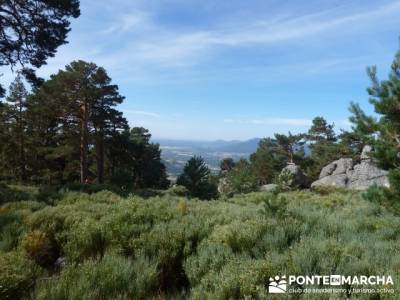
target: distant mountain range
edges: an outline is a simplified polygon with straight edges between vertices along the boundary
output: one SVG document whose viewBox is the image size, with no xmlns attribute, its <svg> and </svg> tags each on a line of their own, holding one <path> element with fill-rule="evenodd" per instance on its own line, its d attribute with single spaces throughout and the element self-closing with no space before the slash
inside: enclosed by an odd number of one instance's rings
<svg viewBox="0 0 400 300">
<path fill-rule="evenodd" d="M 163 147 L 174 147 L 196 149 L 203 151 L 223 152 L 242 153 L 254 152 L 256 150 L 261 139 L 259 138 L 255 138 L 245 141 L 236 140 L 228 141 L 224 140 L 206 141 L 175 140 L 163 139 L 155 139 L 154 142 L 158 143 Z"/>
<path fill-rule="evenodd" d="M 152 141 L 160 144 L 162 151 L 162 158 L 167 167 L 167 171 L 170 176 L 174 177 L 181 173 L 184 166 L 188 159 L 194 156 L 202 156 L 213 172 L 218 172 L 219 168 L 219 164 L 222 159 L 230 157 L 236 160 L 243 158 L 248 158 L 251 154 L 255 152 L 261 139 L 259 138 L 255 138 L 245 141 L 234 140 L 232 141 L 219 140 L 213 141 L 199 141 L 181 140 L 159 139 L 154 139 Z"/>
</svg>

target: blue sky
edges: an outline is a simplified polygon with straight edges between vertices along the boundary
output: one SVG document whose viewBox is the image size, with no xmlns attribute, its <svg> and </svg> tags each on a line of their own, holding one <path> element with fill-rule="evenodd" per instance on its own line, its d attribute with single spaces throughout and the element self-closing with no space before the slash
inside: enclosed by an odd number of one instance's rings
<svg viewBox="0 0 400 300">
<path fill-rule="evenodd" d="M 399 46 L 400 26 L 400 1 L 322 0 L 317 1 L 231 0 L 227 1 L 207 0 L 81 0 L 81 18 L 73 21 L 68 45 L 62 46 L 55 57 L 38 74 L 47 77 L 75 59 L 84 59 L 105 67 L 126 98 L 121 108 L 132 125 L 148 127 L 156 138 L 193 139 L 194 140 L 235 139 L 270 136 L 276 132 L 297 132 L 307 130 L 312 118 L 321 115 L 340 128 L 348 128 L 348 108 L 350 100 L 358 102 L 370 113 L 366 89 L 369 83 L 365 70 L 368 65 L 377 65 L 380 78 L 385 78 L 392 59 Z M 8 81 L 12 75 L 5 70 L 3 80 Z"/>
</svg>

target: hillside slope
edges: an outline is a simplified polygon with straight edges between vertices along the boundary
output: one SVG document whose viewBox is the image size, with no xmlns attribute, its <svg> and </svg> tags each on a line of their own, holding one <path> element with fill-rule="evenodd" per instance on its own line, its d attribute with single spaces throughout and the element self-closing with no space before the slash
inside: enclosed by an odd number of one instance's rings
<svg viewBox="0 0 400 300">
<path fill-rule="evenodd" d="M 170 195 L 146 199 L 131 197 L 124 199 L 110 192 L 104 191 L 96 194 L 67 193 L 53 206 L 31 201 L 6 203 L 0 209 L 0 298 L 5 299 L 33 295 L 38 299 L 152 299 L 163 299 L 166 294 L 173 298 L 208 299 L 263 299 L 268 297 L 267 288 L 270 276 L 285 275 L 392 275 L 398 290 L 400 277 L 400 218 L 379 205 L 363 200 L 358 192 L 336 192 L 325 195 L 306 191 L 286 193 L 275 197 L 267 193 L 257 193 L 240 196 L 231 199 L 206 202 L 186 199 Z M 353 295 L 353 299 L 371 299 L 368 296 Z M 303 299 L 322 299 L 317 294 Z"/>
</svg>

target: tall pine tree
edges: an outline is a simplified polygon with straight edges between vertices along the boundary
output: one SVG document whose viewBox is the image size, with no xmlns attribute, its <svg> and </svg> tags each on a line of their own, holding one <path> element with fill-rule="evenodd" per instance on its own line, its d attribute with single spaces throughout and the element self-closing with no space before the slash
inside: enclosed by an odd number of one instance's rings
<svg viewBox="0 0 400 300">
<path fill-rule="evenodd" d="M 4 149 L 6 151 L 4 159 L 10 163 L 9 167 L 11 170 L 16 168 L 17 169 L 15 173 L 17 178 L 21 181 L 25 181 L 27 177 L 26 162 L 26 106 L 28 93 L 23 83 L 21 75 L 19 74 L 11 84 L 9 94 L 6 99 L 5 111 L 6 119 L 6 126 L 8 126 L 7 130 L 9 134 L 7 144 L 9 146 Z"/>
<path fill-rule="evenodd" d="M 94 75 L 94 83 L 96 87 L 96 95 L 90 109 L 91 113 L 89 118 L 93 126 L 95 144 L 97 168 L 97 180 L 100 184 L 104 182 L 105 152 L 106 139 L 110 138 L 118 130 L 127 129 L 127 121 L 122 117 L 122 113 L 114 109 L 115 106 L 122 103 L 125 98 L 119 94 L 117 85 L 111 85 L 111 79 L 107 74 L 104 68 L 99 67 Z"/>
<path fill-rule="evenodd" d="M 40 106 L 45 106 L 47 102 L 51 106 L 56 106 L 57 115 L 54 120 L 63 134 L 61 143 L 58 145 L 58 149 L 63 149 L 62 154 L 72 150 L 79 153 L 79 178 L 81 183 L 85 183 L 89 181 L 91 177 L 96 176 L 101 184 L 104 180 L 104 163 L 105 149 L 104 151 L 105 140 L 110 132 L 114 131 L 118 128 L 126 126 L 126 121 L 122 116 L 120 112 L 116 111 L 113 107 L 122 102 L 124 98 L 119 94 L 117 85 L 111 85 L 111 80 L 104 69 L 99 67 L 93 63 L 89 63 L 82 61 L 74 61 L 63 70 L 52 76 L 50 80 L 44 83 L 38 92 Z M 95 158 L 97 162 L 97 166 L 94 171 L 89 169 L 92 157 L 91 158 L 89 148 L 94 145 L 96 153 Z M 64 147 L 67 145 L 71 147 Z"/>
<path fill-rule="evenodd" d="M 378 114 L 378 118 L 374 118 L 366 115 L 357 105 L 352 104 L 353 116 L 350 120 L 355 124 L 354 132 L 361 136 L 364 141 L 372 143 L 375 149 L 374 155 L 381 167 L 390 171 L 389 175 L 392 187 L 396 192 L 400 194 L 400 52 L 398 52 L 391 66 L 391 70 L 387 80 L 382 81 L 378 80 L 376 67 L 372 67 L 368 68 L 368 74 L 371 80 L 372 84 L 368 91 L 370 98 L 370 102 L 374 107 L 376 113 Z"/>
</svg>

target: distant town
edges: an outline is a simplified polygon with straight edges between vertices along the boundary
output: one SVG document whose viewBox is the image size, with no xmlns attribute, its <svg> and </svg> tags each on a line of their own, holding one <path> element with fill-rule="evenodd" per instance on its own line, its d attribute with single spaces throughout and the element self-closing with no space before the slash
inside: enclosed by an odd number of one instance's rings
<svg viewBox="0 0 400 300">
<path fill-rule="evenodd" d="M 200 141 L 178 140 L 156 139 L 153 141 L 159 143 L 162 151 L 161 156 L 163 161 L 166 166 L 169 179 L 172 181 L 176 180 L 177 176 L 182 173 L 183 167 L 190 158 L 194 156 L 201 156 L 213 173 L 218 173 L 219 169 L 219 165 L 222 160 L 226 158 L 231 158 L 238 161 L 241 158 L 249 158 L 250 155 L 256 151 L 260 138 L 254 138 L 246 141 L 226 141 L 222 140 L 210 141 Z"/>
</svg>

